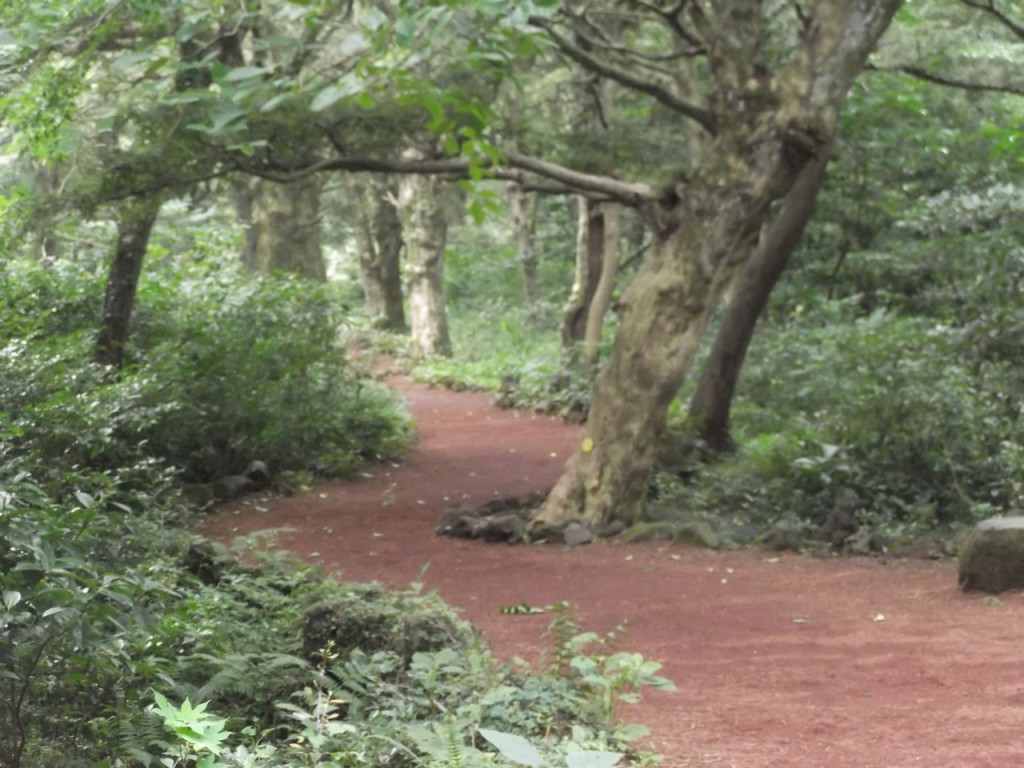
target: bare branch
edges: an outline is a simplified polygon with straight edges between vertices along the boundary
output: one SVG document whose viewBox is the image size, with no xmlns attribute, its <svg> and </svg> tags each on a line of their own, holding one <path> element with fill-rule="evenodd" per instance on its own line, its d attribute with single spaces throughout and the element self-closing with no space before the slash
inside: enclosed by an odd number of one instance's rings
<svg viewBox="0 0 1024 768">
<path fill-rule="evenodd" d="M 914 65 L 905 65 L 886 67 L 881 67 L 870 64 L 865 68 L 874 71 L 889 71 L 900 72 L 924 81 L 943 86 L 978 92 L 991 92 L 1024 95 L 1024 83 L 1020 83 L 996 85 L 976 82 L 958 78 L 930 72 Z"/>
<path fill-rule="evenodd" d="M 692 119 L 713 135 L 716 131 L 716 123 L 713 114 L 681 98 L 668 89 L 652 81 L 604 62 L 576 45 L 559 33 L 547 19 L 539 18 L 531 18 L 530 23 L 546 32 L 549 37 L 565 55 L 587 69 L 627 87 L 650 96 L 664 105 Z"/>
<path fill-rule="evenodd" d="M 659 16 L 676 35 L 690 45 L 697 51 L 704 52 L 704 46 L 699 37 L 685 28 L 680 20 L 680 16 L 686 5 L 687 0 L 679 0 L 672 8 L 663 9 L 645 0 L 632 0 L 632 3 Z"/>
<path fill-rule="evenodd" d="M 1024 23 L 1014 20 L 1004 12 L 999 10 L 995 6 L 994 0 L 986 0 L 983 2 L 980 0 L 960 0 L 963 4 L 983 12 L 993 17 L 1002 25 L 1015 34 L 1019 38 L 1024 39 Z"/>
</svg>

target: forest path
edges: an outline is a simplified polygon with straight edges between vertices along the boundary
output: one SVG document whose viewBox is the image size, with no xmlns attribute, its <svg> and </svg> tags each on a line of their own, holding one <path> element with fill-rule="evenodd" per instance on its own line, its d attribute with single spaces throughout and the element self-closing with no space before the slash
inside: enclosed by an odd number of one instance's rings
<svg viewBox="0 0 1024 768">
<path fill-rule="evenodd" d="M 404 393 L 419 430 L 419 442 L 400 464 L 370 468 L 359 482 L 318 484 L 310 493 L 289 498 L 251 499 L 230 505 L 203 525 L 204 534 L 221 538 L 268 528 L 291 528 L 277 538 L 280 545 L 354 581 L 378 581 L 398 589 L 420 580 L 482 629 L 499 657 L 538 660 L 548 644 L 542 636 L 551 616 L 501 615 L 499 607 L 524 601 L 538 606 L 566 599 L 574 605 L 585 627 L 602 633 L 628 621 L 621 646 L 664 663 L 663 673 L 679 687 L 676 693 L 647 692 L 640 704 L 621 708 L 621 720 L 648 724 L 664 766 L 763 768 L 902 768 L 906 766 L 1010 767 L 1024 765 L 1024 593 L 1005 594 L 998 603 L 957 590 L 955 563 L 874 559 L 819 559 L 757 550 L 716 552 L 656 543 L 629 545 L 604 542 L 570 551 L 558 546 L 505 546 L 436 537 L 433 528 L 450 502 L 480 504 L 496 496 L 522 495 L 551 487 L 578 438 L 578 429 L 545 417 L 495 409 L 485 395 L 434 390 L 397 377 L 391 383 Z"/>
</svg>

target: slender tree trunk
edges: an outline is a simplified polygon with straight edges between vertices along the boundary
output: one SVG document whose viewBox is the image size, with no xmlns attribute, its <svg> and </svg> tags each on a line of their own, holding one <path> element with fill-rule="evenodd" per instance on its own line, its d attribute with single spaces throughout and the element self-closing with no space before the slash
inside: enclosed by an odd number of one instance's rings
<svg viewBox="0 0 1024 768">
<path fill-rule="evenodd" d="M 748 260 L 775 200 L 787 194 L 806 165 L 827 150 L 848 90 L 899 4 L 897 0 L 824 0 L 814 3 L 788 63 L 767 78 L 750 77 L 758 55 L 754 44 L 768 23 L 757 6 L 735 1 L 720 6 L 730 26 L 718 29 L 709 52 L 710 72 L 717 86 L 712 95 L 715 131 L 690 179 L 673 184 L 649 211 L 655 244 L 623 298 L 622 321 L 610 356 L 596 378 L 589 419 L 579 445 L 534 521 L 535 526 L 560 525 L 576 518 L 597 525 L 615 519 L 631 524 L 641 516 L 657 444 L 671 403 L 691 366 L 712 310 L 725 287 Z"/>
<path fill-rule="evenodd" d="M 578 213 L 575 274 L 571 292 L 563 311 L 561 329 L 563 349 L 568 350 L 585 339 L 590 307 L 596 292 L 604 259 L 603 255 L 605 222 L 600 204 L 582 197 L 578 201 Z"/>
<path fill-rule="evenodd" d="M 406 271 L 408 279 L 411 328 L 414 357 L 450 356 L 452 352 L 443 294 L 443 264 L 447 233 L 442 182 L 436 178 L 425 176 L 404 176 L 399 183 L 399 213 L 406 242 Z"/>
<path fill-rule="evenodd" d="M 516 258 L 521 274 L 524 301 L 529 305 L 535 304 L 540 299 L 540 288 L 535 243 L 537 196 L 523 190 L 519 184 L 509 185 L 509 207 L 517 253 Z"/>
<path fill-rule="evenodd" d="M 405 319 L 400 266 L 402 243 L 401 223 L 393 201 L 398 191 L 394 186 L 379 179 L 353 177 L 349 187 L 356 205 L 356 225 L 355 230 L 359 259 L 360 282 L 364 293 L 367 313 L 375 325 L 384 329 L 403 332 L 408 330 Z"/>
<path fill-rule="evenodd" d="M 619 244 L 621 213 L 621 206 L 610 203 L 600 205 L 601 217 L 603 224 L 603 241 L 601 249 L 602 260 L 599 277 L 587 315 L 587 320 L 583 347 L 584 359 L 589 365 L 596 366 L 599 359 L 599 347 L 602 336 L 605 317 L 609 308 L 617 276 L 619 259 Z"/>
<path fill-rule="evenodd" d="M 689 407 L 689 422 L 696 435 L 705 441 L 711 449 L 724 452 L 733 451 L 734 445 L 730 431 L 730 409 L 742 366 L 758 320 L 791 255 L 795 249 L 813 212 L 816 200 L 825 179 L 829 152 L 827 148 L 805 167 L 785 199 L 781 210 L 769 227 L 751 258 L 730 289 L 731 297 Z"/>
<path fill-rule="evenodd" d="M 240 256 L 242 264 L 251 272 L 257 272 L 257 231 L 254 225 L 254 209 L 257 180 L 247 177 L 241 177 L 234 180 L 233 185 L 233 204 L 238 222 L 243 231 L 243 237 L 242 250 Z"/>
<path fill-rule="evenodd" d="M 57 217 L 47 212 L 38 223 L 35 249 L 42 263 L 48 266 L 63 255 L 63 250 L 61 242 L 53 233 L 58 221 Z M 54 164 L 41 161 L 33 164 L 35 183 L 34 195 L 37 201 L 45 200 L 47 209 L 51 208 L 50 200 L 55 199 L 61 189 L 59 168 Z"/>
<path fill-rule="evenodd" d="M 320 281 L 326 280 L 326 270 L 321 247 L 320 182 L 316 177 L 286 184 L 260 180 L 252 185 L 251 216 L 243 262 L 260 274 L 268 275 L 278 271 L 291 273 Z M 243 210 L 245 203 L 236 193 L 236 210 Z"/>
<path fill-rule="evenodd" d="M 129 200 L 120 210 L 117 222 L 117 239 L 107 282 L 102 316 L 96 346 L 95 359 L 99 364 L 120 368 L 124 361 L 125 351 L 135 299 L 145 253 L 160 207 L 160 200 L 156 197 Z"/>
</svg>

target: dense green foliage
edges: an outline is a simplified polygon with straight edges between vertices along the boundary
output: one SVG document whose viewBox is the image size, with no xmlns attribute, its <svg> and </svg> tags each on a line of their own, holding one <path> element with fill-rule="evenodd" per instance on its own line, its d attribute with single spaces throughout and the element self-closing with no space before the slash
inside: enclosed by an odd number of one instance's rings
<svg viewBox="0 0 1024 768">
<path fill-rule="evenodd" d="M 319 668 L 306 659 L 301 632 L 304 614 L 314 606 L 344 599 L 366 600 L 361 587 L 340 584 L 307 567 L 265 555 L 257 566 L 239 566 L 237 553 L 191 544 L 179 484 L 236 471 L 257 456 L 276 468 L 334 475 L 404 448 L 410 432 L 391 398 L 348 366 L 340 332 L 348 315 L 331 290 L 283 278 L 259 281 L 207 260 L 167 260 L 154 266 L 140 288 L 139 320 L 126 368 L 117 374 L 91 363 L 91 345 L 102 279 L 88 259 L 50 267 L 15 259 L 4 265 L 0 327 L 4 331 L 0 470 L 0 766 L 109 765 L 271 765 L 393 766 L 476 764 L 488 748 L 476 728 L 525 734 L 553 757 L 567 749 L 622 747 L 634 732 L 613 730 L 612 705 L 639 685 L 665 685 L 641 661 L 626 669 L 562 616 L 563 652 L 578 665 L 541 678 L 497 666 L 478 639 L 465 648 L 416 653 L 409 662 L 396 651 L 326 653 Z M 435 597 L 414 594 L 391 598 L 395 617 L 434 612 L 459 622 Z"/>
</svg>

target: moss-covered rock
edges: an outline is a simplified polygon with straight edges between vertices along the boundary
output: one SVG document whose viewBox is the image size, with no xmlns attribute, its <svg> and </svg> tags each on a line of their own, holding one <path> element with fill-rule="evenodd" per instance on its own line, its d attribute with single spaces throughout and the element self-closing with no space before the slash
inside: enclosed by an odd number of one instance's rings
<svg viewBox="0 0 1024 768">
<path fill-rule="evenodd" d="M 657 522 L 638 522 L 628 527 L 621 535 L 621 539 L 628 543 L 635 543 L 657 539 L 672 540 L 678 527 L 667 521 Z"/>
<path fill-rule="evenodd" d="M 377 585 L 353 585 L 350 594 L 313 608 L 306 614 L 303 631 L 303 648 L 305 656 L 316 663 L 328 648 L 341 659 L 357 648 L 367 653 L 390 651 L 400 655 L 407 664 L 415 653 L 451 648 L 457 651 L 470 647 L 479 641 L 475 629 L 436 597 L 392 593 Z"/>
<path fill-rule="evenodd" d="M 962 590 L 978 590 L 993 593 L 1024 587 L 1024 516 L 988 518 L 976 525 L 965 541 L 960 553 L 959 570 L 959 583 Z"/>
<path fill-rule="evenodd" d="M 675 527 L 672 538 L 677 543 L 692 546 L 713 549 L 719 549 L 722 544 L 721 538 L 713 528 L 707 522 L 696 521 L 683 523 Z"/>
</svg>

